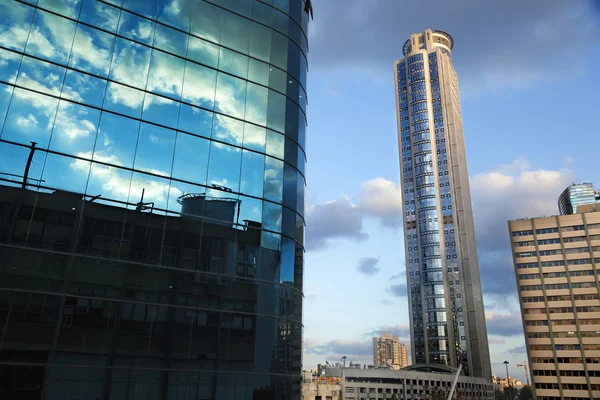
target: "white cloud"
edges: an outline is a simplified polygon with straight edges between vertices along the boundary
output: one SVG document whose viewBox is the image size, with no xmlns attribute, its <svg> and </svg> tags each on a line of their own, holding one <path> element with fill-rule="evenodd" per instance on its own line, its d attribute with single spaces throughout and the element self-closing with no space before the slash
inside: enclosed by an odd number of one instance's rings
<svg viewBox="0 0 600 400">
<path fill-rule="evenodd" d="M 38 122 L 37 118 L 32 114 L 30 112 L 27 117 L 19 116 L 17 116 L 16 123 L 20 126 L 25 128 L 30 127 L 37 126 Z"/>
</svg>

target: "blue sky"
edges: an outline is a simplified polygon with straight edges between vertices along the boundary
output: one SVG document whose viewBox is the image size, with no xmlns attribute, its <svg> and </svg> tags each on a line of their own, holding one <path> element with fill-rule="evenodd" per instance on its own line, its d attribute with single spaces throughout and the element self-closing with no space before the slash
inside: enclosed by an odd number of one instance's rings
<svg viewBox="0 0 600 400">
<path fill-rule="evenodd" d="M 596 121 L 600 83 L 596 72 L 599 61 L 600 8 L 596 1 L 508 1 L 484 2 L 463 0 L 451 2 L 428 1 L 429 16 L 422 10 L 423 4 L 392 1 L 333 0 L 314 3 L 315 20 L 311 22 L 307 154 L 307 247 L 305 277 L 304 334 L 304 368 L 311 368 L 321 361 L 337 362 L 342 355 L 362 364 L 371 362 L 371 336 L 385 330 L 393 330 L 409 343 L 408 310 L 400 209 L 399 175 L 393 73 L 393 61 L 401 57 L 402 44 L 411 34 L 428 28 L 448 31 L 454 38 L 453 62 L 459 78 L 464 128 L 493 371 L 504 377 L 504 359 L 513 364 L 527 360 L 507 231 L 507 219 L 557 214 L 556 198 L 569 183 L 585 181 L 600 184 L 597 156 L 600 134 Z M 524 379 L 524 372 L 513 366 L 511 374 Z"/>
</svg>

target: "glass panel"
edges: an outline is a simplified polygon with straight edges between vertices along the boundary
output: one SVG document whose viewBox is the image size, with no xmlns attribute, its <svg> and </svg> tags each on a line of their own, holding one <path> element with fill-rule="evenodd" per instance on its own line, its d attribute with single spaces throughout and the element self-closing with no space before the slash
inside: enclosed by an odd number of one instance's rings
<svg viewBox="0 0 600 400">
<path fill-rule="evenodd" d="M 79 13 L 82 1 L 80 0 L 61 1 L 51 0 L 38 0 L 38 6 L 71 18 L 76 19 Z"/>
<path fill-rule="evenodd" d="M 269 83 L 269 87 L 275 90 L 285 94 L 286 93 L 287 85 L 286 81 L 287 79 L 287 74 L 283 71 L 277 68 L 270 67 L 269 72 L 270 70 Z"/>
<path fill-rule="evenodd" d="M 63 98 L 80 102 L 97 107 L 101 107 L 104 99 L 107 81 L 103 79 L 98 78 L 71 70 L 67 70 L 67 72 L 61 96 Z M 76 87 L 77 92 L 74 91 Z"/>
<path fill-rule="evenodd" d="M 272 30 L 272 38 L 271 53 L 270 62 L 274 65 L 284 70 L 288 69 L 287 68 L 288 46 L 288 39 L 287 37 L 276 32 Z"/>
<path fill-rule="evenodd" d="M 290 164 L 295 167 L 297 166 L 298 147 L 296 143 L 286 137 L 285 142 L 285 152 L 284 161 Z"/>
<path fill-rule="evenodd" d="M 242 78 L 247 78 L 248 70 L 248 57 L 222 47 L 220 51 L 219 65 L 218 67 L 220 71 L 224 71 Z"/>
<path fill-rule="evenodd" d="M 66 64 L 72 45 L 76 27 L 75 23 L 62 17 L 39 10 L 35 15 L 33 24 L 27 42 L 26 53 L 57 62 L 62 64 Z"/>
<path fill-rule="evenodd" d="M 212 137 L 221 141 L 240 146 L 242 145 L 243 135 L 243 121 L 238 120 L 221 115 L 215 113 L 213 124 L 213 132 Z"/>
<path fill-rule="evenodd" d="M 22 57 L 21 55 L 2 49 L 0 49 L 0 80 L 10 83 L 15 83 Z M 3 36 L 0 34 L 0 38 Z"/>
<path fill-rule="evenodd" d="M 265 162 L 264 185 L 264 197 L 265 199 L 280 203 L 282 202 L 283 176 L 283 167 L 284 163 L 281 161 L 267 156 Z"/>
<path fill-rule="evenodd" d="M 268 89 L 250 82 L 247 85 L 246 112 L 245 119 L 250 122 L 265 126 L 267 122 Z"/>
<path fill-rule="evenodd" d="M 170 184 L 168 179 L 161 178 L 141 173 L 134 172 L 132 175 L 128 198 L 130 203 L 136 203 L 141 202 L 143 197 L 143 203 L 154 203 L 153 208 L 166 209 L 169 197 L 169 188 Z M 119 187 L 120 191 L 125 187 Z"/>
<path fill-rule="evenodd" d="M 285 164 L 284 167 L 283 192 L 283 204 L 293 210 L 296 210 L 297 202 L 297 172 L 294 168 L 287 164 Z"/>
<path fill-rule="evenodd" d="M 191 27 L 191 33 L 202 38 L 218 44 L 220 41 L 221 36 L 222 14 L 223 13 L 222 9 L 204 1 L 196 1 L 192 18 Z"/>
<path fill-rule="evenodd" d="M 187 41 L 188 35 L 184 33 L 165 26 L 158 23 L 157 26 L 154 41 L 154 47 L 158 48 L 182 57 L 186 57 Z"/>
<path fill-rule="evenodd" d="M 227 12 L 223 12 L 223 21 L 221 39 L 221 44 L 227 47 L 244 54 L 248 54 L 249 49 L 250 27 L 250 21 L 246 18 Z"/>
<path fill-rule="evenodd" d="M 170 127 L 175 128 L 177 127 L 178 116 L 180 103 L 172 100 L 150 94 L 146 94 L 143 111 L 142 119 L 146 121 L 153 122 Z"/>
<path fill-rule="evenodd" d="M 34 8 L 17 2 L 4 0 L 0 2 L 0 26 L 4 27 L 3 32 L 0 36 L 0 45 L 4 47 L 21 51 L 25 48 L 30 27 L 35 9 Z"/>
<path fill-rule="evenodd" d="M 0 83 L 0 126 L 4 125 L 4 118 L 8 110 L 9 103 L 13 92 L 13 87 Z M 0 131 L 0 138 L 1 136 L 1 129 Z"/>
<path fill-rule="evenodd" d="M 284 159 L 284 151 L 285 137 L 281 134 L 268 130 L 267 131 L 267 143 L 266 154 L 282 159 Z"/>
<path fill-rule="evenodd" d="M 184 104 L 181 104 L 178 126 L 178 129 L 193 133 L 210 139 L 212 129 L 213 113 L 208 111 Z"/>
<path fill-rule="evenodd" d="M 296 210 L 298 211 L 300 215 L 305 215 L 305 182 L 303 176 L 299 173 L 298 172 L 297 179 L 297 206 Z"/>
<path fill-rule="evenodd" d="M 2 139 L 26 144 L 30 144 L 31 141 L 36 141 L 39 148 L 47 148 L 49 142 L 53 119 L 57 109 L 58 104 L 58 100 L 50 97 L 35 93 L 25 89 L 15 88 L 14 92 L 2 134 Z"/>
<path fill-rule="evenodd" d="M 145 89 L 150 61 L 150 48 L 132 42 L 121 38 L 117 38 L 112 59 L 112 65 L 110 73 L 110 77 L 115 80 L 141 89 Z"/>
<path fill-rule="evenodd" d="M 269 65 L 258 60 L 250 59 L 249 62 L 248 75 L 248 79 L 252 81 L 260 84 L 268 87 L 269 79 L 269 69 L 270 69 Z"/>
<path fill-rule="evenodd" d="M 194 63 L 188 62 L 186 64 L 185 75 L 183 86 L 182 100 L 198 106 L 210 109 L 213 109 L 214 105 L 216 82 L 217 75 L 216 71 Z"/>
<path fill-rule="evenodd" d="M 211 142 L 210 157 L 207 185 L 215 185 L 229 189 L 235 192 L 239 192 L 240 177 L 241 149 L 216 142 Z"/>
<path fill-rule="evenodd" d="M 155 27 L 155 23 L 143 18 L 122 10 L 119 23 L 118 33 L 123 36 L 132 39 L 136 41 L 150 46 L 152 44 Z M 126 41 L 133 45 L 133 43 Z"/>
<path fill-rule="evenodd" d="M 157 12 L 157 1 L 139 0 L 123 0 L 122 6 L 123 8 L 144 16 L 151 19 L 155 19 Z"/>
<path fill-rule="evenodd" d="M 1 178 L 14 182 L 11 186 L 21 185 L 23 180 L 25 164 L 30 153 L 29 149 L 14 145 L 0 142 L 0 154 L 3 154 L 0 158 L 0 171 L 4 174 L 12 174 L 18 176 L 0 175 Z M 46 156 L 43 152 L 37 151 L 35 153 L 30 167 L 28 184 L 35 185 L 40 183 L 42 170 Z M 2 184 L 9 184 L 3 180 Z"/>
<path fill-rule="evenodd" d="M 80 24 L 77 29 L 69 62 L 69 66 L 76 68 L 105 77 L 108 75 L 115 37 L 106 33 Z"/>
<path fill-rule="evenodd" d="M 144 123 L 142 123 L 136 151 L 134 168 L 141 171 L 148 172 L 158 175 L 168 177 L 170 176 L 172 167 L 176 131 L 167 129 Z"/>
<path fill-rule="evenodd" d="M 101 117 L 97 139 L 93 159 L 99 161 L 121 166 L 132 168 L 134 159 L 139 128 L 139 122 L 135 120 L 104 112 Z"/>
<path fill-rule="evenodd" d="M 49 187 L 83 194 L 86 188 L 88 175 L 91 163 L 87 161 L 78 160 L 63 156 L 54 154 L 48 154 L 46 160 L 42 177 L 44 185 Z M 72 168 L 76 168 L 75 172 Z"/>
<path fill-rule="evenodd" d="M 240 209 L 240 218 L 239 216 L 240 223 L 246 223 L 243 221 L 251 221 L 257 223 L 262 223 L 262 200 L 241 196 Z"/>
<path fill-rule="evenodd" d="M 265 153 L 266 137 L 266 129 L 258 126 L 246 123 L 244 125 L 244 138 L 243 147 Z"/>
<path fill-rule="evenodd" d="M 191 36 L 189 38 L 187 57 L 189 59 L 213 68 L 217 68 L 219 55 L 219 47 L 207 41 Z"/>
<path fill-rule="evenodd" d="M 259 24 L 253 22 L 251 26 L 250 39 L 250 56 L 254 57 L 266 62 L 270 62 L 271 44 L 271 29 Z"/>
<path fill-rule="evenodd" d="M 284 132 L 285 126 L 285 108 L 286 100 L 285 96 L 278 93 L 272 90 L 269 90 L 269 94 L 268 109 L 267 114 L 268 118 L 267 127 L 280 132 Z"/>
<path fill-rule="evenodd" d="M 146 90 L 161 94 L 179 100 L 181 95 L 185 62 L 184 60 L 159 51 L 154 50 L 152 54 Z"/>
<path fill-rule="evenodd" d="M 159 0 L 158 15 L 158 21 L 182 30 L 188 32 L 190 27 L 191 17 L 193 10 L 194 0 Z"/>
<path fill-rule="evenodd" d="M 59 96 L 61 91 L 60 87 L 63 83 L 65 72 L 65 68 L 61 67 L 42 61 L 27 57 L 24 57 L 22 62 L 19 76 L 17 80 L 17 84 L 36 91 L 50 94 L 54 96 Z M 77 94 L 73 92 L 73 96 L 77 96 Z"/>
<path fill-rule="evenodd" d="M 115 83 L 110 82 L 105 95 L 104 108 L 111 111 L 119 113 L 136 118 L 141 116 L 143 100 L 144 100 L 144 92 Z"/>
<path fill-rule="evenodd" d="M 242 155 L 241 189 L 240 189 L 241 193 L 258 197 L 263 197 L 263 180 L 265 168 L 265 155 L 260 154 L 245 150 L 243 150 Z"/>
<path fill-rule="evenodd" d="M 54 124 L 54 128 L 50 145 L 50 149 L 91 159 L 96 137 L 96 131 L 100 118 L 100 111 L 95 109 L 90 108 L 71 103 L 67 101 L 61 100 L 59 105 L 58 110 Z"/>
<path fill-rule="evenodd" d="M 263 201 L 263 228 L 269 230 L 277 232 L 281 232 L 282 207 L 281 205 L 272 203 L 267 201 Z M 263 232 L 267 234 L 266 237 L 263 234 L 263 239 L 267 239 L 266 247 L 276 249 L 278 249 L 280 240 L 279 235 L 274 235 L 267 232 Z"/>
<path fill-rule="evenodd" d="M 107 5 L 95 0 L 84 0 L 80 15 L 79 20 L 110 32 L 116 32 L 120 12 L 117 8 Z"/>
<path fill-rule="evenodd" d="M 202 138 L 180 132 L 177 135 L 172 177 L 200 184 L 206 184 L 208 166 L 210 141 Z"/>
<path fill-rule="evenodd" d="M 243 118 L 244 114 L 246 91 L 246 81 L 241 80 L 231 76 L 219 72 L 217 79 L 217 87 L 215 99 L 215 110 L 228 115 L 238 118 Z"/>
<path fill-rule="evenodd" d="M 226 9 L 233 11 L 237 13 L 245 16 L 249 18 L 251 14 L 252 10 L 252 0 L 224 0 L 223 4 Z"/>
</svg>

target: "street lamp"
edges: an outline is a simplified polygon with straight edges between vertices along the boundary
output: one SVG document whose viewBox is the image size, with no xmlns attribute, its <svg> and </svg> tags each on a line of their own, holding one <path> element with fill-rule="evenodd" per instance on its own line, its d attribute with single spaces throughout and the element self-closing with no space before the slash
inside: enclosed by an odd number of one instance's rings
<svg viewBox="0 0 600 400">
<path fill-rule="evenodd" d="M 508 366 L 509 362 L 507 361 L 502 362 L 504 363 L 506 367 L 507 385 L 507 390 L 509 399 L 510 399 L 511 393 L 511 387 L 509 377 Z"/>
</svg>

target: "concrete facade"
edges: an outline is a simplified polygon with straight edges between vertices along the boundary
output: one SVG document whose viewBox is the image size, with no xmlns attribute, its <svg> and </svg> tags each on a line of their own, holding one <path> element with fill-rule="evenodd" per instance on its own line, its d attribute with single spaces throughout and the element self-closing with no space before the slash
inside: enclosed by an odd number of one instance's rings
<svg viewBox="0 0 600 400">
<path fill-rule="evenodd" d="M 454 42 L 448 32 L 427 30 L 421 33 L 413 34 L 403 47 L 404 58 L 395 62 L 395 75 L 400 163 L 404 224 L 407 283 L 410 313 L 412 358 L 414 363 L 440 364 L 455 367 L 462 365 L 466 374 L 491 380 L 491 368 L 472 212 L 457 76 L 452 65 L 451 52 Z"/>
<path fill-rule="evenodd" d="M 394 399 L 398 400 L 425 399 L 436 392 L 445 394 L 446 399 L 454 377 L 454 371 L 450 368 L 443 366 L 435 366 L 415 365 L 400 370 L 382 369 L 376 369 L 328 368 L 326 372 L 327 376 L 340 376 L 343 380 L 343 400 L 365 400 Z M 485 379 L 460 375 L 457 385 L 456 391 L 458 398 L 466 400 L 482 400 L 494 398 L 493 384 Z"/>
<path fill-rule="evenodd" d="M 533 389 L 538 399 L 548 400 L 600 398 L 600 289 L 598 283 L 598 270 L 600 266 L 600 211 L 577 214 L 517 220 L 508 222 L 521 309 Z"/>
</svg>

